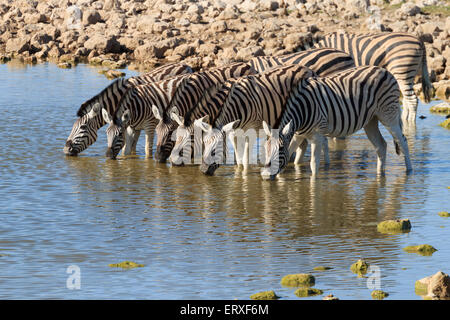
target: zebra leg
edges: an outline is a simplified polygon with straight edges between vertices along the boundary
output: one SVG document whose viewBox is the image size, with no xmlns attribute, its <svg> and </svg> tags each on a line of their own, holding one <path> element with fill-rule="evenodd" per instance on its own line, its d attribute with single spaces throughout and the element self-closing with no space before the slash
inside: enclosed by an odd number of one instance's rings
<svg viewBox="0 0 450 320">
<path fill-rule="evenodd" d="M 293 138 L 289 146 L 289 159 L 290 159 L 293 153 L 296 152 L 296 158 L 297 160 L 298 151 L 300 146 L 303 141 L 305 141 L 304 137 L 300 136 L 301 135 L 294 134 Z"/>
<path fill-rule="evenodd" d="M 416 95 L 413 87 L 413 83 L 407 83 L 399 80 L 399 86 L 403 96 L 402 102 L 403 106 L 402 115 L 402 121 L 405 126 L 414 126 L 416 122 L 416 117 L 418 105 L 418 99 Z"/>
<path fill-rule="evenodd" d="M 154 129 L 150 129 L 145 131 L 146 135 L 145 148 L 145 157 L 148 158 L 152 158 L 153 145 L 154 135 Z"/>
<path fill-rule="evenodd" d="M 301 163 L 306 152 L 308 144 L 308 142 L 305 138 L 301 143 L 296 150 L 296 155 L 294 160 L 294 164 L 297 165 Z"/>
<path fill-rule="evenodd" d="M 325 136 L 323 136 L 323 140 L 322 144 L 324 160 L 324 161 L 327 166 L 330 162 L 329 153 L 328 138 Z"/>
<path fill-rule="evenodd" d="M 315 177 L 318 173 L 318 171 L 320 163 L 321 147 L 323 140 L 322 136 L 318 134 L 314 134 L 309 140 L 311 145 L 311 156 L 310 165 L 312 173 L 312 176 Z"/>
<path fill-rule="evenodd" d="M 250 145 L 249 138 L 247 137 L 245 137 L 244 149 L 243 152 L 242 163 L 245 169 L 246 168 L 247 168 L 249 164 L 249 159 Z"/>
<path fill-rule="evenodd" d="M 239 167 L 240 164 L 242 164 L 242 159 L 239 155 L 239 151 L 238 150 L 239 146 L 237 144 L 238 140 L 234 132 L 233 132 L 229 134 L 229 138 L 232 144 L 234 151 L 236 163 Z"/>
<path fill-rule="evenodd" d="M 375 148 L 378 157 L 377 162 L 377 173 L 381 175 L 384 174 L 385 169 L 386 157 L 387 144 L 379 130 L 378 123 L 378 118 L 374 116 L 364 128 L 366 134 L 369 140 Z"/>
<path fill-rule="evenodd" d="M 141 132 L 141 130 L 135 130 L 135 132 L 132 138 L 131 154 L 136 154 L 137 143 Z"/>
<path fill-rule="evenodd" d="M 135 139 L 133 139 L 135 132 L 131 127 L 128 127 L 125 131 L 124 135 L 125 137 L 125 144 L 122 150 L 122 156 L 130 155 L 132 150 L 133 140 Z"/>
</svg>

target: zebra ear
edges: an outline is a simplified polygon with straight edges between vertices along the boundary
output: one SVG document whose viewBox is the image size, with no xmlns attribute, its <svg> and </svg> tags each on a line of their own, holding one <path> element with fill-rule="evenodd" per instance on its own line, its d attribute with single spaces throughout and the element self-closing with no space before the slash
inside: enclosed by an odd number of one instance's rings
<svg viewBox="0 0 450 320">
<path fill-rule="evenodd" d="M 290 133 L 292 125 L 292 121 L 293 120 L 289 121 L 289 123 L 283 128 L 282 133 L 284 136 Z"/>
<path fill-rule="evenodd" d="M 122 125 L 127 126 L 129 124 L 131 116 L 130 118 L 130 112 L 127 108 L 127 110 L 125 110 L 121 117 Z"/>
<path fill-rule="evenodd" d="M 152 105 L 152 110 L 154 115 L 157 120 L 162 120 L 162 112 L 160 112 L 160 110 L 156 105 Z"/>
<path fill-rule="evenodd" d="M 195 126 L 201 129 L 205 132 L 210 132 L 208 131 L 212 130 L 212 126 L 206 122 L 205 121 L 208 116 L 205 116 L 201 118 L 194 121 L 194 126 Z"/>
<path fill-rule="evenodd" d="M 223 125 L 222 131 L 226 133 L 228 133 L 235 129 L 236 129 L 240 122 L 240 120 L 236 120 L 234 121 L 229 123 L 224 126 Z"/>
<path fill-rule="evenodd" d="M 88 114 L 89 119 L 90 118 L 93 118 L 98 115 L 100 111 L 102 108 L 98 102 L 96 103 L 95 103 Z"/>
<path fill-rule="evenodd" d="M 173 108 L 170 114 L 171 119 L 178 123 L 179 126 L 183 125 L 183 121 L 182 117 L 179 116 L 178 110 L 177 108 Z M 176 109 L 176 113 L 175 111 Z"/>
<path fill-rule="evenodd" d="M 272 137 L 272 130 L 270 126 L 264 121 L 262 122 L 263 124 L 263 128 L 265 133 L 268 137 Z"/>
<path fill-rule="evenodd" d="M 109 124 L 113 122 L 113 120 L 106 109 L 102 108 L 102 115 L 105 122 Z"/>
</svg>

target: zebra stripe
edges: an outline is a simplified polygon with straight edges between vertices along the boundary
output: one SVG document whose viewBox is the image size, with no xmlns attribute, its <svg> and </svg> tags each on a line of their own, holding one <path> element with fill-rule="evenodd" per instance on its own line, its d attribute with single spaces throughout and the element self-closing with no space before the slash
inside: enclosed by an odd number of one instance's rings
<svg viewBox="0 0 450 320">
<path fill-rule="evenodd" d="M 99 112 L 103 108 L 107 110 L 109 114 L 114 114 L 121 98 L 128 88 L 135 85 L 157 81 L 163 78 L 171 77 L 180 74 L 192 73 L 192 69 L 188 66 L 183 64 L 170 64 L 155 69 L 145 74 L 127 79 L 121 78 L 114 81 L 98 94 L 83 103 L 77 112 L 78 117 L 73 126 L 64 148 L 64 153 L 68 155 L 76 155 L 84 150 L 96 141 L 97 137 L 97 131 L 106 124 L 103 118 Z M 133 143 L 132 149 L 135 148 L 139 132 L 135 132 L 136 139 Z M 99 104 L 100 108 L 93 110 L 93 106 Z"/>
<path fill-rule="evenodd" d="M 274 67 L 286 65 L 297 64 L 307 67 L 316 72 L 320 76 L 326 76 L 337 73 L 344 70 L 355 67 L 355 63 L 352 57 L 348 54 L 342 51 L 330 48 L 315 48 L 308 50 L 289 54 L 277 57 L 263 56 L 253 58 L 248 62 L 257 72 L 263 72 Z"/>
<path fill-rule="evenodd" d="M 125 136 L 125 132 L 140 130 L 144 130 L 146 134 L 146 140 L 145 149 L 146 157 L 152 157 L 153 138 L 157 121 L 152 111 L 152 106 L 156 106 L 164 108 L 169 104 L 178 87 L 189 74 L 183 74 L 172 78 L 156 82 L 138 85 L 128 89 L 119 102 L 117 110 L 112 117 L 108 120 L 110 116 L 105 109 L 103 112 L 103 117 L 109 124 L 107 131 L 107 137 L 108 143 L 107 156 L 114 159 L 122 148 L 125 142 L 125 146 L 124 155 L 130 154 L 130 148 L 129 137 Z M 119 140 L 118 135 L 124 136 Z"/>
<path fill-rule="evenodd" d="M 273 178 L 287 165 L 289 154 L 288 148 L 295 133 L 311 140 L 312 149 L 311 154 L 311 168 L 313 175 L 317 175 L 321 145 L 318 135 L 334 137 L 346 137 L 363 128 L 377 152 L 378 157 L 377 172 L 383 175 L 385 166 L 386 152 L 386 143 L 378 128 L 378 120 L 388 129 L 393 136 L 397 151 L 401 151 L 404 155 L 407 171 L 412 170 L 407 143 L 402 131 L 402 123 L 400 118 L 399 97 L 399 86 L 393 75 L 383 68 L 371 66 L 363 66 L 354 68 L 329 77 L 311 77 L 302 79 L 297 86 L 293 89 L 287 102 L 286 108 L 277 127 L 281 130 L 278 137 L 271 133 L 271 126 L 264 123 L 265 131 L 270 137 L 266 143 L 266 164 L 261 173 L 264 178 Z"/>
<path fill-rule="evenodd" d="M 256 73 L 254 69 L 246 63 L 239 62 L 229 65 L 210 69 L 206 71 L 192 74 L 184 79 L 182 84 L 178 88 L 169 105 L 164 109 L 156 107 L 153 108 L 156 118 L 160 121 L 156 127 L 157 139 L 157 145 L 155 157 L 159 162 L 165 162 L 170 155 L 174 145 L 174 141 L 172 141 L 172 134 L 179 124 L 170 117 L 170 112 L 175 111 L 181 118 L 192 108 L 196 105 L 203 95 L 205 90 L 225 81 L 228 79 L 235 78 L 250 74 Z"/>
<path fill-rule="evenodd" d="M 345 51 L 354 59 L 357 66 L 369 65 L 382 67 L 391 72 L 398 82 L 403 98 L 403 107 L 402 118 L 404 122 L 414 124 L 416 120 L 418 101 L 413 88 L 416 75 L 422 75 L 422 90 L 427 104 L 430 100 L 430 92 L 432 85 L 429 79 L 426 57 L 426 49 L 422 41 L 418 38 L 407 33 L 395 32 L 361 35 L 348 34 L 340 32 L 335 32 L 324 36 L 320 36 L 312 40 L 312 42 L 302 47 L 303 49 L 310 46 L 319 47 L 330 47 Z"/>
<path fill-rule="evenodd" d="M 207 159 L 213 151 L 217 149 L 218 145 L 226 141 L 225 136 L 227 133 L 231 134 L 231 140 L 235 151 L 236 159 L 238 164 L 248 164 L 248 160 L 244 158 L 245 152 L 251 150 L 250 141 L 243 155 L 240 147 L 234 139 L 236 137 L 234 131 L 237 127 L 243 130 L 251 129 L 259 129 L 263 120 L 274 125 L 278 124 L 291 90 L 296 86 L 297 82 L 306 77 L 316 75 L 313 71 L 300 65 L 288 65 L 274 68 L 262 73 L 255 75 L 251 75 L 235 80 L 230 92 L 219 115 L 216 120 L 209 125 L 200 121 L 196 121 L 196 125 L 206 132 L 204 140 L 205 147 L 203 159 L 205 163 Z M 219 168 L 219 163 L 210 162 L 210 165 L 205 165 L 201 166 L 202 173 L 213 174 L 215 169 Z"/>
</svg>

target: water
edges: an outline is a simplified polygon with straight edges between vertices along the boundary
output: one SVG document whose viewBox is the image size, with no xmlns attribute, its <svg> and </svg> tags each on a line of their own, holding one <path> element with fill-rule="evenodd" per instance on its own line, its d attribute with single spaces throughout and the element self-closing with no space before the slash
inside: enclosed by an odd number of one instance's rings
<svg viewBox="0 0 450 320">
<path fill-rule="evenodd" d="M 98 141 L 78 157 L 66 157 L 62 150 L 80 104 L 101 90 L 110 82 L 91 67 L 82 65 L 70 70 L 59 69 L 50 63 L 30 67 L 8 64 L 0 66 L 0 96 L 2 147 L 0 155 L 0 271 L 0 299 L 248 299 L 251 294 L 265 290 L 273 290 L 284 299 L 297 299 L 293 289 L 280 287 L 280 278 L 286 274 L 312 272 L 316 277 L 316 287 L 343 299 L 371 299 L 366 278 L 359 278 L 349 270 L 351 264 L 361 257 L 380 268 L 381 289 L 389 293 L 389 299 L 422 299 L 414 294 L 414 281 L 439 271 L 450 272 L 450 249 L 448 245 L 449 220 L 438 216 L 439 211 L 450 211 L 450 132 L 436 125 L 445 118 L 428 113 L 429 106 L 419 105 L 419 114 L 428 118 L 417 120 L 417 132 L 409 139 L 415 174 L 406 177 L 402 158 L 395 155 L 392 139 L 383 128 L 382 132 L 389 144 L 386 178 L 376 178 L 376 154 L 362 132 L 348 139 L 344 150 L 331 149 L 331 164 L 328 170 L 322 165 L 318 179 L 312 183 L 307 164 L 296 170 L 293 165 L 276 181 L 261 181 L 258 167 L 253 166 L 246 175 L 231 166 L 220 167 L 213 177 L 202 176 L 197 167 L 176 168 L 145 159 L 143 136 L 138 146 L 138 156 L 111 161 L 103 157 L 106 147 L 105 128 L 101 128 Z M 410 218 L 413 228 L 409 234 L 385 235 L 376 231 L 376 224 L 383 219 Z M 425 243 L 433 245 L 439 250 L 429 257 L 403 252 L 402 247 Z M 67 267 L 77 265 L 81 273 L 80 290 L 67 289 Z M 107 265 L 130 259 L 146 266 L 124 271 Z M 331 266 L 332 270 L 316 273 L 313 268 L 320 265 Z M 127 77 L 136 74 L 127 70 Z"/>
</svg>

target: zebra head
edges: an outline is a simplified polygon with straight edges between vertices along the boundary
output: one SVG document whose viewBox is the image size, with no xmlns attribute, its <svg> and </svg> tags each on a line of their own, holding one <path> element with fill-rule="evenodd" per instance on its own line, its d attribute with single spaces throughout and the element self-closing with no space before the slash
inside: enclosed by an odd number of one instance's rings
<svg viewBox="0 0 450 320">
<path fill-rule="evenodd" d="M 175 143 L 171 153 L 169 159 L 172 164 L 177 166 L 186 164 L 190 162 L 192 153 L 191 138 L 193 134 L 194 130 L 193 124 L 189 125 L 185 125 L 185 120 L 181 118 L 177 112 L 171 112 L 170 116 L 172 120 L 178 124 L 178 127 L 175 131 Z"/>
<path fill-rule="evenodd" d="M 292 124 L 292 120 L 283 128 L 281 132 L 276 132 L 279 130 L 272 130 L 270 126 L 263 120 L 263 126 L 265 134 L 267 135 L 267 139 L 264 145 L 265 151 L 265 161 L 264 168 L 261 169 L 261 175 L 263 179 L 274 179 L 285 167 L 288 163 L 289 159 L 289 145 L 292 138 L 291 130 Z"/>
<path fill-rule="evenodd" d="M 156 130 L 157 138 L 155 155 L 154 156 L 157 161 L 164 163 L 168 159 L 171 154 L 174 145 L 174 141 L 172 140 L 172 136 L 174 132 L 178 126 L 178 123 L 172 119 L 169 115 L 160 108 L 153 104 L 152 109 L 153 113 L 156 119 L 159 121 L 155 129 Z M 171 114 L 174 113 L 179 115 L 178 109 L 175 107 L 171 110 Z"/>
<path fill-rule="evenodd" d="M 199 128 L 204 132 L 203 141 L 204 147 L 204 151 L 200 168 L 203 173 L 207 175 L 213 175 L 216 169 L 225 161 L 226 153 L 226 141 L 227 135 L 232 134 L 239 124 L 241 120 L 236 120 L 227 124 L 220 129 L 212 127 L 209 123 L 205 122 L 205 117 L 195 120 L 194 125 Z"/>
<path fill-rule="evenodd" d="M 109 125 L 106 131 L 107 137 L 107 146 L 106 157 L 111 159 L 115 159 L 123 147 L 125 143 L 125 138 L 124 133 L 130 121 L 130 114 L 129 110 L 125 110 L 120 119 L 113 119 L 109 114 L 106 109 L 102 109 L 102 114 L 103 118 Z"/>
<path fill-rule="evenodd" d="M 97 132 L 98 128 L 103 124 L 99 123 L 102 121 L 98 115 L 100 114 L 101 107 L 99 103 L 95 103 L 92 107 L 90 111 L 76 120 L 74 124 L 71 132 L 64 146 L 63 151 L 66 155 L 72 156 L 76 156 L 96 141 L 97 137 Z"/>
</svg>

